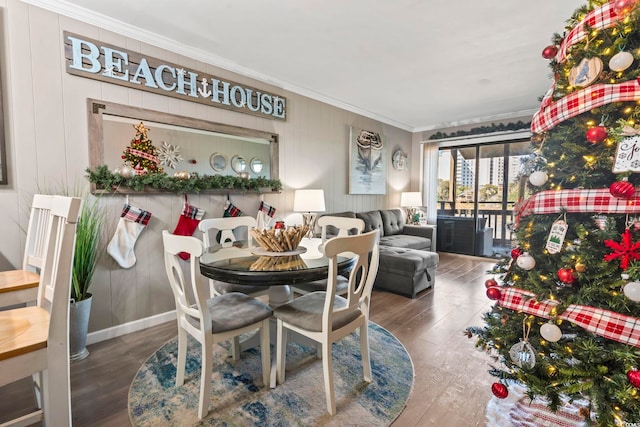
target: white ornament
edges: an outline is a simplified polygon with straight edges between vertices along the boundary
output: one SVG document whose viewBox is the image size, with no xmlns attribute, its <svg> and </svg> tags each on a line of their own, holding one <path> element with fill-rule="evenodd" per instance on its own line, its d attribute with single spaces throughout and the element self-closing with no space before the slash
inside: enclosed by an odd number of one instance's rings
<svg viewBox="0 0 640 427">
<path fill-rule="evenodd" d="M 562 336 L 562 332 L 560 328 L 556 325 L 550 322 L 541 326 L 540 331 L 541 336 L 546 340 L 550 342 L 556 342 L 560 340 Z"/>
<path fill-rule="evenodd" d="M 123 165 L 120 169 L 120 175 L 125 178 L 130 178 L 135 177 L 136 173 L 135 169 L 127 165 Z"/>
<path fill-rule="evenodd" d="M 180 147 L 169 144 L 162 140 L 162 144 L 158 151 L 158 158 L 161 165 L 168 166 L 175 169 L 178 163 L 183 160 L 183 159 L 179 153 L 180 151 Z"/>
<path fill-rule="evenodd" d="M 115 168 L 114 167 L 113 174 L 116 175 L 120 175 L 121 173 L 121 167 L 119 166 Z"/>
<path fill-rule="evenodd" d="M 621 51 L 612 57 L 609 62 L 609 68 L 613 71 L 619 72 L 624 70 L 630 67 L 634 60 L 633 55 L 628 52 Z"/>
<path fill-rule="evenodd" d="M 517 266 L 525 270 L 531 270 L 535 267 L 536 263 L 534 258 L 526 252 L 525 252 L 519 256 L 516 261 Z"/>
<path fill-rule="evenodd" d="M 625 285 L 623 289 L 625 296 L 635 302 L 640 302 L 640 282 L 637 282 L 633 281 L 635 282 L 630 282 Z"/>
<path fill-rule="evenodd" d="M 543 185 L 547 182 L 548 178 L 548 175 L 543 171 L 535 171 L 537 172 L 533 172 L 529 177 L 529 180 L 531 184 L 538 187 Z"/>
</svg>

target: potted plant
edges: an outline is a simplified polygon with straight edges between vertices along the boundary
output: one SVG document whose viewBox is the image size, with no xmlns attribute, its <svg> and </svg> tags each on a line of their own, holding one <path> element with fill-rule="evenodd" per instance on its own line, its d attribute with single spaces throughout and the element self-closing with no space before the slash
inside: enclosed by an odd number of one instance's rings
<svg viewBox="0 0 640 427">
<path fill-rule="evenodd" d="M 77 223 L 75 248 L 72 272 L 71 301 L 70 314 L 70 338 L 69 342 L 70 350 L 70 361 L 81 360 L 90 355 L 86 347 L 86 340 L 92 297 L 89 290 L 101 251 L 98 250 L 105 214 L 98 199 L 89 195 L 84 198 L 81 214 Z"/>
</svg>

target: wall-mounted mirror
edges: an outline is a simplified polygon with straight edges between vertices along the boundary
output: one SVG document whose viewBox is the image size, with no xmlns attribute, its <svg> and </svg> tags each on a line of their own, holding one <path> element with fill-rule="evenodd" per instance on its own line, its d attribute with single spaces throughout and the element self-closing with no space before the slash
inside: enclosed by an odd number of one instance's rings
<svg viewBox="0 0 640 427">
<path fill-rule="evenodd" d="M 234 172 L 239 173 L 244 172 L 246 168 L 246 163 L 245 159 L 241 156 L 237 155 L 234 155 L 231 160 L 231 166 Z"/>
<path fill-rule="evenodd" d="M 219 172 L 223 172 L 225 169 L 227 165 L 227 160 L 226 156 L 218 152 L 214 153 L 210 156 L 210 165 L 214 171 Z"/>
<path fill-rule="evenodd" d="M 279 179 L 278 142 L 278 135 L 267 132 L 228 125 L 182 116 L 118 104 L 89 99 L 88 104 L 90 159 L 90 168 L 94 168 L 105 164 L 112 170 L 121 165 L 123 151 L 130 145 L 136 134 L 134 127 L 142 121 L 149 130 L 146 135 L 164 159 L 173 159 L 161 165 L 166 173 L 170 175 L 177 171 L 195 172 L 201 175 L 234 175 L 245 170 L 247 166 L 246 160 L 256 157 L 266 159 L 260 173 L 254 173 L 254 177 L 262 177 L 273 180 Z M 234 165 L 233 156 L 242 160 Z M 240 163 L 245 164 L 240 171 Z"/>
<path fill-rule="evenodd" d="M 263 168 L 263 163 L 261 159 L 257 157 L 255 157 L 251 159 L 250 163 L 250 167 L 251 171 L 255 174 L 259 174 L 262 172 Z"/>
</svg>

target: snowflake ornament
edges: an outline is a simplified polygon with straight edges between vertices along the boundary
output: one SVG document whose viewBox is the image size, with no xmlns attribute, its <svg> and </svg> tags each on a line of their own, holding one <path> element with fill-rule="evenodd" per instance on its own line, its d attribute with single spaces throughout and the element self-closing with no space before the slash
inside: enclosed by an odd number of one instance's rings
<svg viewBox="0 0 640 427">
<path fill-rule="evenodd" d="M 162 140 L 162 144 L 158 151 L 158 159 L 160 160 L 160 164 L 163 165 L 168 166 L 175 169 L 178 163 L 183 160 L 182 156 L 179 154 L 180 150 L 180 146 L 174 146 L 163 141 Z"/>
<path fill-rule="evenodd" d="M 626 270 L 632 260 L 640 260 L 640 242 L 633 242 L 630 230 L 627 228 L 621 237 L 622 237 L 621 242 L 616 242 L 612 240 L 604 240 L 604 245 L 614 251 L 604 257 L 604 261 L 611 261 L 618 258 L 620 259 L 620 267 L 624 270 Z"/>
</svg>

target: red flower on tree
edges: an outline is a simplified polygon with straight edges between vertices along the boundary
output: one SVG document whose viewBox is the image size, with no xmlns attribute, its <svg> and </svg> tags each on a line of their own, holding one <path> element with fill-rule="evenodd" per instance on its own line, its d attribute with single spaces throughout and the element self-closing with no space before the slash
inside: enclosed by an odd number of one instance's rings
<svg viewBox="0 0 640 427">
<path fill-rule="evenodd" d="M 612 240 L 604 240 L 605 246 L 613 250 L 613 252 L 605 256 L 603 260 L 610 261 L 620 257 L 620 267 L 624 270 L 626 270 L 631 260 L 640 260 L 640 242 L 632 242 L 631 234 L 629 229 L 626 229 L 622 236 L 621 242 L 616 242 Z"/>
</svg>

